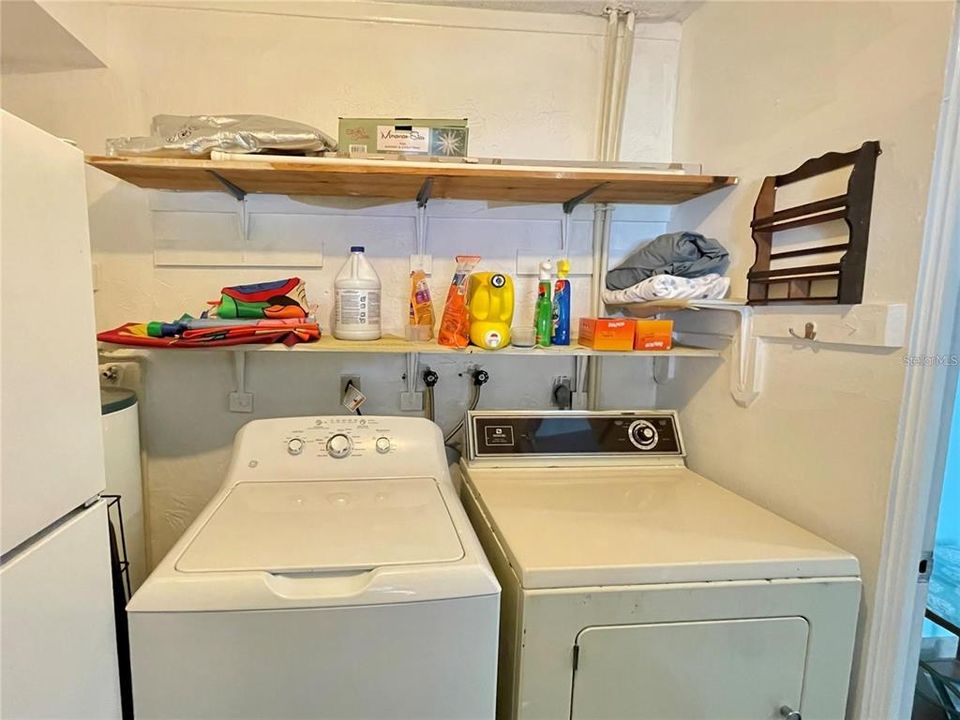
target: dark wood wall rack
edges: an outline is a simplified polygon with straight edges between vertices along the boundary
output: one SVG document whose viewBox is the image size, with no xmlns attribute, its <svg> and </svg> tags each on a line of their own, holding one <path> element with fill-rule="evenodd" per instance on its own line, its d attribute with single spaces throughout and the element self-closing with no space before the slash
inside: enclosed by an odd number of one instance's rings
<svg viewBox="0 0 960 720">
<path fill-rule="evenodd" d="M 867 141 L 857 150 L 844 153 L 830 152 L 805 162 L 790 173 L 765 178 L 755 204 L 751 228 L 756 250 L 755 262 L 748 273 L 748 305 L 761 305 L 783 302 L 805 303 L 858 304 L 862 299 L 871 210 L 877 157 L 881 154 L 879 141 Z M 780 210 L 775 210 L 776 193 L 778 188 L 849 166 L 853 166 L 845 194 L 827 198 Z M 843 219 L 848 227 L 849 234 L 847 243 L 825 245 L 777 252 L 773 250 L 773 233 L 824 223 Z M 820 254 L 845 251 L 839 262 L 771 269 L 771 262 L 786 258 Z M 813 287 L 814 281 L 836 278 L 836 294 L 814 294 Z M 770 287 L 786 285 L 786 296 L 770 297 Z"/>
</svg>

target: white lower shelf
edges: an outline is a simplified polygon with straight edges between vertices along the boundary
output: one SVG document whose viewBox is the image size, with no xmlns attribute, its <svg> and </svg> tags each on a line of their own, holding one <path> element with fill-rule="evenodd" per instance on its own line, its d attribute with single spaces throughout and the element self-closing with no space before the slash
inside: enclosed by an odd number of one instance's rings
<svg viewBox="0 0 960 720">
<path fill-rule="evenodd" d="M 145 354 L 225 351 L 238 352 L 310 353 L 314 352 L 396 354 L 420 353 L 425 354 L 501 355 L 508 356 L 541 357 L 593 356 L 602 357 L 719 357 L 719 350 L 677 346 L 669 350 L 637 351 L 600 351 L 573 343 L 568 346 L 553 346 L 546 348 L 523 348 L 510 346 L 494 351 L 472 346 L 462 349 L 457 349 L 439 345 L 435 342 L 418 342 L 395 336 L 386 336 L 374 341 L 353 341 L 339 340 L 330 336 L 324 336 L 314 343 L 302 343 L 289 347 L 281 344 L 261 345 L 242 345 L 226 347 L 196 348 L 156 348 L 133 346 L 122 346 L 105 343 L 100 343 L 100 354 L 104 357 L 120 358 Z"/>
<path fill-rule="evenodd" d="M 606 305 L 609 309 L 621 311 L 625 316 L 640 318 L 646 318 L 663 313 L 684 310 L 719 309 L 727 309 L 745 306 L 747 302 L 745 299 L 724 299 L 708 300 L 686 299 L 665 299 L 661 300 L 642 301 L 618 304 L 607 303 Z"/>
</svg>

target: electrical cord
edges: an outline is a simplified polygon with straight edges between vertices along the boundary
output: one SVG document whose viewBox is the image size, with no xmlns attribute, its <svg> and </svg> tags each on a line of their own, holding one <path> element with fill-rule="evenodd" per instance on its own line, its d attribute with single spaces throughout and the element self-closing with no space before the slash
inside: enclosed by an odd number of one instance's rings
<svg viewBox="0 0 960 720">
<path fill-rule="evenodd" d="M 355 385 L 354 385 L 352 381 L 348 381 L 345 387 L 348 391 L 350 388 L 357 389 Z M 362 413 L 360 409 L 359 404 L 354 411 L 357 416 L 362 416 Z"/>
</svg>

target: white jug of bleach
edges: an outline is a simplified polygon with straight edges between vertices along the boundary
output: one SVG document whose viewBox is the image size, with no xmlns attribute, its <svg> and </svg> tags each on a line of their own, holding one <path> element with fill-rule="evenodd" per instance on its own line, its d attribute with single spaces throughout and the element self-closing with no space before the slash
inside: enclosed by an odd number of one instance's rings
<svg viewBox="0 0 960 720">
<path fill-rule="evenodd" d="M 335 305 L 333 335 L 338 339 L 351 340 L 375 340 L 381 338 L 381 280 L 364 254 L 364 246 L 354 246 L 350 248 L 351 255 L 337 276 L 335 282 Z"/>
</svg>

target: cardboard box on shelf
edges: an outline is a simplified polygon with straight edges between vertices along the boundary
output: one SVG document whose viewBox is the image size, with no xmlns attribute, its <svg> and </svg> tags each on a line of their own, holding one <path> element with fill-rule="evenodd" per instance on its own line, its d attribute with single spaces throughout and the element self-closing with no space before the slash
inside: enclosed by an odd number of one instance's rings
<svg viewBox="0 0 960 720">
<path fill-rule="evenodd" d="M 672 338 L 673 320 L 660 320 L 638 319 L 635 323 L 635 332 L 634 349 L 639 351 L 648 350 L 669 350 L 672 346 Z"/>
<path fill-rule="evenodd" d="M 635 333 L 635 320 L 627 318 L 592 318 L 586 317 L 579 320 L 579 344 L 598 350 L 621 351 L 633 350 Z"/>
<path fill-rule="evenodd" d="M 340 152 L 361 156 L 376 154 L 421 155 L 447 157 L 463 157 L 467 156 L 468 134 L 467 119 L 375 118 L 346 118 L 340 117 L 338 139 Z"/>
</svg>

